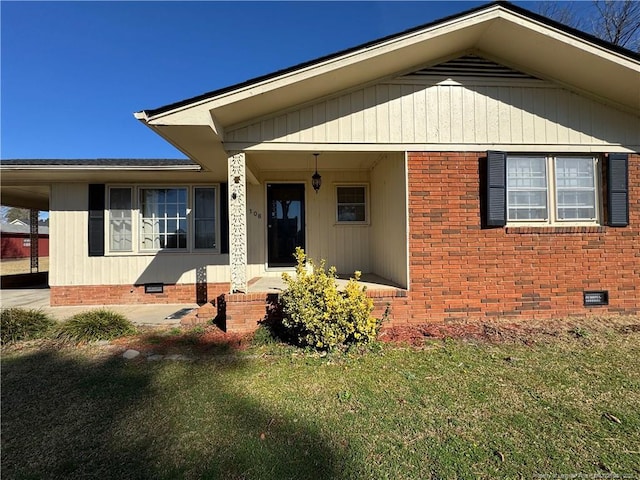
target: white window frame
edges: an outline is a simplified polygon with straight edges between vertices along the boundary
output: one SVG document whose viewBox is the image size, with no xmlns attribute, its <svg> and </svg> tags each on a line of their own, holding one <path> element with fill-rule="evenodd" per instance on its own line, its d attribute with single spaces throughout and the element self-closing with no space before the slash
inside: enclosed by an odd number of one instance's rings
<svg viewBox="0 0 640 480">
<path fill-rule="evenodd" d="M 369 191 L 369 184 L 358 182 L 360 183 L 338 183 L 334 184 L 335 214 L 335 221 L 336 225 L 370 225 L 370 214 L 369 210 L 370 206 Z M 338 190 L 345 187 L 350 188 L 359 187 L 364 189 L 364 197 L 365 217 L 364 221 L 358 220 L 339 220 L 339 206 L 341 205 L 338 201 Z"/>
<path fill-rule="evenodd" d="M 506 181 L 505 185 L 507 226 L 536 226 L 540 227 L 553 226 L 597 226 L 602 225 L 602 216 L 603 194 L 600 164 L 601 160 L 598 155 L 588 154 L 544 154 L 540 155 L 532 154 L 507 154 L 506 160 L 507 164 Z M 526 158 L 528 157 L 541 157 L 545 158 L 546 180 L 546 192 L 547 218 L 538 220 L 531 219 L 523 220 L 514 220 L 509 218 L 508 162 L 510 158 Z M 594 181 L 595 205 L 595 219 L 559 219 L 558 212 L 556 169 L 557 169 L 556 160 L 565 158 L 577 158 L 592 159 L 592 164 Z"/>
<path fill-rule="evenodd" d="M 104 218 L 105 232 L 105 256 L 127 256 L 136 255 L 141 256 L 154 255 L 161 251 L 170 254 L 220 254 L 221 247 L 220 184 L 212 183 L 204 184 L 182 184 L 178 185 L 156 184 L 106 184 L 107 195 Z M 142 222 L 141 201 L 141 191 L 147 189 L 181 189 L 186 189 L 187 195 L 187 202 L 186 215 L 187 223 L 186 248 L 167 248 L 143 249 L 140 240 L 140 230 Z M 112 188 L 127 188 L 131 190 L 132 199 L 131 208 L 132 234 L 132 247 L 131 251 L 111 250 L 110 213 L 110 197 Z M 215 192 L 215 224 L 216 248 L 195 248 L 195 188 L 213 188 Z"/>
<path fill-rule="evenodd" d="M 189 186 L 183 185 L 164 185 L 160 186 L 152 185 L 142 185 L 137 188 L 137 200 L 139 205 L 137 218 L 138 220 L 138 235 L 136 241 L 137 248 L 141 252 L 156 252 L 160 251 L 171 252 L 185 252 L 189 251 L 189 223 L 191 199 Z M 142 243 L 142 228 L 141 228 L 143 221 L 142 204 L 142 200 L 141 196 L 143 191 L 148 190 L 171 190 L 169 189 L 181 190 L 185 190 L 186 194 L 185 215 L 185 223 L 187 230 L 185 234 L 185 247 L 167 248 L 143 248 Z"/>
<path fill-rule="evenodd" d="M 108 252 L 114 255 L 129 255 L 136 250 L 136 241 L 137 237 L 136 226 L 137 222 L 135 217 L 136 213 L 136 188 L 132 185 L 127 185 L 116 184 L 107 186 L 107 197 L 105 207 L 105 213 L 104 217 L 105 223 L 105 253 Z M 127 189 L 130 191 L 131 209 L 130 213 L 131 227 L 131 249 L 127 250 L 113 250 L 111 240 L 111 191 L 114 189 Z"/>
</svg>

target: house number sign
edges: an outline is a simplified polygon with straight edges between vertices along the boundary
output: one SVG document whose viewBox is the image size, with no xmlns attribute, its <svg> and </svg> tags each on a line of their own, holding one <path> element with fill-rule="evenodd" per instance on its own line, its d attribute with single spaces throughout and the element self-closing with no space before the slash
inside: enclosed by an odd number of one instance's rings
<svg viewBox="0 0 640 480">
<path fill-rule="evenodd" d="M 262 218 L 262 213 L 259 213 L 258 211 L 251 209 L 249 209 L 249 216 L 252 216 L 257 218 L 260 219 Z"/>
</svg>

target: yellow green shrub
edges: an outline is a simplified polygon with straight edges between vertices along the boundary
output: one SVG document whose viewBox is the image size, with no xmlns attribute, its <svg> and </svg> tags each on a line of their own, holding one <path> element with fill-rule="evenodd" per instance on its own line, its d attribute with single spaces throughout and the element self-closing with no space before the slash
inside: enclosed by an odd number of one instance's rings
<svg viewBox="0 0 640 480">
<path fill-rule="evenodd" d="M 373 301 L 366 296 L 365 288 L 359 284 L 360 272 L 355 272 L 354 277 L 349 280 L 344 291 L 339 291 L 336 280 L 336 268 L 331 266 L 327 272 L 324 259 L 318 266 L 301 249 L 297 248 L 295 254 L 297 263 L 295 277 L 284 273 L 283 278 L 287 285 L 287 289 L 281 296 L 283 318 L 282 322 L 289 337 L 301 346 L 322 349 L 330 349 L 343 344 L 362 344 L 375 339 L 381 322 L 372 316 Z"/>
</svg>

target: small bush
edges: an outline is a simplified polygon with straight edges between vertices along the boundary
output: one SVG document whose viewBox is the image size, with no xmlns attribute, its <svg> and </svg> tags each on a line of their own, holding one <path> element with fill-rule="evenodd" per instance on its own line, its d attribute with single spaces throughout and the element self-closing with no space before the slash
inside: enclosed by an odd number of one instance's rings
<svg viewBox="0 0 640 480">
<path fill-rule="evenodd" d="M 251 340 L 252 345 L 257 346 L 268 346 L 277 343 L 277 339 L 269 326 L 262 323 L 255 331 Z"/>
<path fill-rule="evenodd" d="M 98 309 L 77 314 L 68 319 L 58 328 L 58 337 L 80 342 L 85 341 L 109 340 L 124 336 L 136 334 L 136 328 L 125 316 L 115 312 L 104 309 Z"/>
<path fill-rule="evenodd" d="M 343 293 L 337 289 L 335 266 L 326 271 L 324 260 L 317 266 L 312 260 L 308 261 L 312 273 L 307 272 L 305 264 L 307 257 L 302 249 L 297 248 L 295 255 L 297 263 L 296 268 L 296 279 L 284 273 L 283 278 L 287 285 L 286 291 L 281 296 L 283 318 L 282 322 L 290 337 L 300 346 L 321 349 L 330 349 L 343 344 L 362 344 L 375 339 L 381 323 L 371 316 L 373 301 L 366 296 L 364 287 L 359 286 L 360 272 L 355 272 L 354 278 L 350 279 Z"/>
<path fill-rule="evenodd" d="M 55 320 L 41 310 L 17 308 L 3 309 L 0 313 L 0 338 L 2 344 L 23 340 L 30 340 L 45 337 L 51 330 L 55 324 Z"/>
</svg>

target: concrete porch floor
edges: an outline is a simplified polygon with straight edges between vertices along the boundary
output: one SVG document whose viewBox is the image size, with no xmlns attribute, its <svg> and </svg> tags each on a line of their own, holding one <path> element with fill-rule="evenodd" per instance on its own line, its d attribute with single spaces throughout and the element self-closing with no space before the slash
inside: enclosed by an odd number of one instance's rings
<svg viewBox="0 0 640 480">
<path fill-rule="evenodd" d="M 252 278 L 248 283 L 248 293 L 280 293 L 286 289 L 286 285 L 280 276 L 263 276 Z M 393 282 L 374 274 L 362 274 L 359 284 L 364 286 L 369 290 L 394 290 L 402 288 Z M 349 280 L 349 275 L 338 275 L 337 284 L 341 291 Z"/>
</svg>

